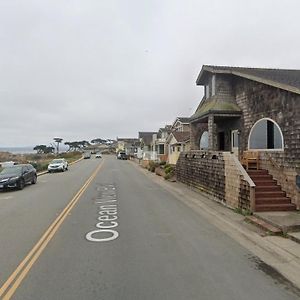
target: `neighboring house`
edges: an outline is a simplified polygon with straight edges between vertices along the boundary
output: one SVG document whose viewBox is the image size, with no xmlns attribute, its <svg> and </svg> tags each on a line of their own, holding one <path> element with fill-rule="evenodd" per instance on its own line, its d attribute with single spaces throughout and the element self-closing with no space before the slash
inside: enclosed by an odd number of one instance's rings
<svg viewBox="0 0 300 300">
<path fill-rule="evenodd" d="M 171 132 L 171 125 L 167 125 L 163 128 L 160 128 L 158 132 L 158 133 L 153 135 L 152 146 L 152 151 L 156 153 L 157 155 L 157 160 L 162 161 L 167 161 L 168 155 L 168 150 L 167 139 L 169 135 Z"/>
<path fill-rule="evenodd" d="M 178 159 L 181 152 L 188 151 L 190 150 L 190 143 L 189 145 L 190 137 L 190 132 L 188 131 L 173 131 L 175 132 L 171 132 L 167 140 L 168 145 L 169 149 L 168 154 L 168 163 L 174 165 L 176 165 Z"/>
<path fill-rule="evenodd" d="M 177 117 L 173 124 L 172 125 L 171 130 L 172 132 L 177 131 L 190 131 L 190 118 L 184 117 Z"/>
<path fill-rule="evenodd" d="M 138 158 L 141 159 L 150 160 L 154 160 L 152 151 L 152 147 L 153 135 L 158 133 L 156 132 L 139 132 L 138 134 L 138 138 L 140 142 L 140 146 L 138 149 Z"/>
<path fill-rule="evenodd" d="M 204 86 L 204 96 L 196 111 L 190 118 L 191 130 L 191 149 L 204 151 L 192 151 L 188 154 L 180 156 L 177 166 L 179 180 L 204 189 L 223 202 L 230 206 L 259 211 L 276 210 L 291 210 L 300 207 L 300 198 L 299 193 L 300 177 L 300 70 L 269 69 L 214 66 L 204 65 L 197 79 L 197 85 Z M 258 167 L 266 171 L 246 170 L 241 167 L 241 162 L 250 152 L 257 153 Z M 197 164 L 197 172 L 191 170 Z"/>
<path fill-rule="evenodd" d="M 171 132 L 167 139 L 168 151 L 168 163 L 173 164 L 175 165 L 179 156 L 181 152 L 190 150 L 190 118 L 184 117 L 177 117 L 171 127 Z M 181 133 L 179 134 L 173 134 L 171 133 Z"/>
<path fill-rule="evenodd" d="M 132 156 L 136 155 L 140 144 L 139 139 L 133 138 L 117 138 L 117 143 L 116 152 L 125 151 L 127 155 L 132 155 Z"/>
</svg>

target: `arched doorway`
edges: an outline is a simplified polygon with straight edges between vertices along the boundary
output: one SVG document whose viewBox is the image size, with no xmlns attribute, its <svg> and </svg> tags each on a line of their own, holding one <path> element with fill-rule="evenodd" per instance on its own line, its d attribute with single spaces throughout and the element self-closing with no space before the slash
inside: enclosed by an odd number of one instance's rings
<svg viewBox="0 0 300 300">
<path fill-rule="evenodd" d="M 208 131 L 204 131 L 201 136 L 199 144 L 200 148 L 200 150 L 203 150 L 208 149 L 209 144 L 208 143 Z"/>
</svg>

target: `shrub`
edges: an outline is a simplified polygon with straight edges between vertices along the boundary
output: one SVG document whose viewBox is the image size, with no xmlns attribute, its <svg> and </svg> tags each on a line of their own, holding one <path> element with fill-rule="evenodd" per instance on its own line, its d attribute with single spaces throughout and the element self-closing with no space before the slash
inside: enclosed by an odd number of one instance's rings
<svg viewBox="0 0 300 300">
<path fill-rule="evenodd" d="M 155 172 L 155 168 L 160 165 L 159 164 L 159 163 L 152 161 L 150 161 L 148 166 L 148 170 L 152 172 Z"/>
<path fill-rule="evenodd" d="M 173 173 L 174 169 L 174 167 L 169 165 L 166 167 L 165 168 L 165 172 L 166 174 L 170 174 Z"/>
<path fill-rule="evenodd" d="M 166 161 L 162 161 L 158 164 L 161 166 L 165 166 L 166 165 Z"/>
</svg>

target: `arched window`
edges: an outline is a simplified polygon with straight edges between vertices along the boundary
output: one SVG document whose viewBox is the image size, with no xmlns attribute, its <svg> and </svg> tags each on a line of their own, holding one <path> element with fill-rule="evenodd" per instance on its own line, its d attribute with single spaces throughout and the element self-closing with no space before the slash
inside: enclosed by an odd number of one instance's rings
<svg viewBox="0 0 300 300">
<path fill-rule="evenodd" d="M 200 149 L 208 149 L 208 131 L 204 131 L 201 137 L 200 142 Z"/>
<path fill-rule="evenodd" d="M 274 121 L 270 119 L 265 118 L 256 122 L 252 128 L 250 132 L 248 144 L 248 149 L 270 149 L 283 150 L 283 136 L 279 126 Z"/>
</svg>

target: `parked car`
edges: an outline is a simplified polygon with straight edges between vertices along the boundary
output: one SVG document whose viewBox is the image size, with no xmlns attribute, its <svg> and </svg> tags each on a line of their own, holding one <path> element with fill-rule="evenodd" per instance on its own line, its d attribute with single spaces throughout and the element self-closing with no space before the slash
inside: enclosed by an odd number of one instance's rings
<svg viewBox="0 0 300 300">
<path fill-rule="evenodd" d="M 102 157 L 101 153 L 96 153 L 95 158 L 102 158 Z"/>
<path fill-rule="evenodd" d="M 119 152 L 117 156 L 117 158 L 123 160 L 127 160 L 127 158 L 128 158 L 126 153 L 124 152 Z"/>
<path fill-rule="evenodd" d="M 36 169 L 30 164 L 22 164 L 18 165 L 14 165 L 4 168 L 0 173 L 0 189 L 2 190 L 8 188 L 16 188 L 20 190 L 22 190 L 25 186 L 25 185 L 29 183 L 34 184 L 37 182 L 37 176 Z"/>
<path fill-rule="evenodd" d="M 12 161 L 8 161 L 4 162 L 0 162 L 0 167 L 3 168 L 9 167 L 18 164 L 16 162 Z"/>
<path fill-rule="evenodd" d="M 91 152 L 90 151 L 86 151 L 85 153 L 84 151 L 83 158 L 86 159 L 90 159 L 91 157 Z"/>
<path fill-rule="evenodd" d="M 65 172 L 64 171 L 68 170 L 68 162 L 63 158 L 59 158 L 61 159 L 54 159 L 49 163 L 48 167 L 48 171 L 49 173 L 57 171 Z"/>
</svg>

